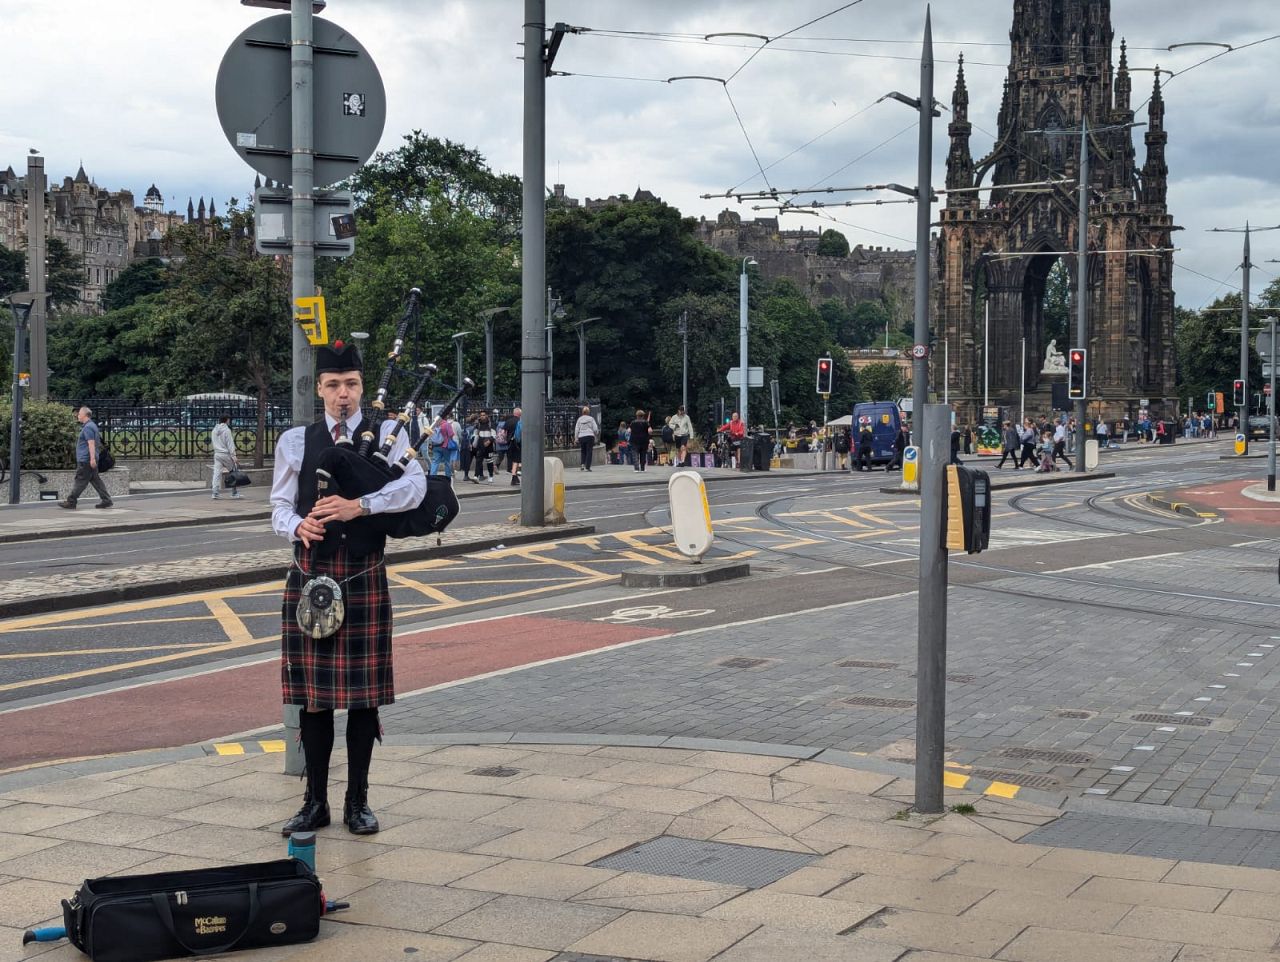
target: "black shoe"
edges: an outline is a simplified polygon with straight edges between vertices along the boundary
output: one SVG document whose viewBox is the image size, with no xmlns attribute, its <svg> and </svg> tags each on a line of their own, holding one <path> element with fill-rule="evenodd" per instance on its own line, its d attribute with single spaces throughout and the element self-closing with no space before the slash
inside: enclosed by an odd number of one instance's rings
<svg viewBox="0 0 1280 962">
<path fill-rule="evenodd" d="M 114 507 L 114 503 L 110 501 L 105 502 L 99 502 L 95 504 L 95 508 L 105 509 Z"/>
<path fill-rule="evenodd" d="M 376 834 L 380 829 L 378 820 L 367 804 L 367 784 L 354 790 L 348 789 L 344 803 L 343 818 L 344 823 L 352 834 L 363 835 Z"/>
<path fill-rule="evenodd" d="M 58 501 L 58 507 L 70 510 L 75 510 L 77 506 L 74 502 L 64 501 Z"/>
<path fill-rule="evenodd" d="M 331 820 L 328 802 L 314 800 L 309 786 L 305 793 L 302 806 L 296 814 L 284 824 L 281 830 L 282 836 L 288 837 L 295 832 L 313 831 L 329 825 Z"/>
</svg>

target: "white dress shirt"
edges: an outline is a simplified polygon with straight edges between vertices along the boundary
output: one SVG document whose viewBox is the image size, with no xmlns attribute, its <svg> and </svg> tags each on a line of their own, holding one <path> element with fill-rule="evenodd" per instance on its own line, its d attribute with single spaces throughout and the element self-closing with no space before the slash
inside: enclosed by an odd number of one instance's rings
<svg viewBox="0 0 1280 962">
<path fill-rule="evenodd" d="M 296 530 L 303 519 L 296 511 L 299 476 L 304 455 L 306 426 L 300 426 L 289 429 L 280 436 L 275 449 L 273 482 L 270 497 L 272 508 L 272 525 L 274 532 L 290 541 L 297 541 Z M 418 506 L 426 495 L 427 483 L 420 461 L 415 457 L 409 464 L 400 478 L 390 482 L 381 489 L 366 496 L 372 514 L 403 511 Z M 402 430 L 391 450 L 389 461 L 394 464 L 409 446 L 408 430 Z M 348 435 L 354 438 L 362 417 L 358 412 L 347 420 Z M 384 439 L 396 423 L 394 419 L 387 419 L 381 424 L 379 440 Z M 325 413 L 325 421 L 330 434 L 339 420 Z"/>
</svg>

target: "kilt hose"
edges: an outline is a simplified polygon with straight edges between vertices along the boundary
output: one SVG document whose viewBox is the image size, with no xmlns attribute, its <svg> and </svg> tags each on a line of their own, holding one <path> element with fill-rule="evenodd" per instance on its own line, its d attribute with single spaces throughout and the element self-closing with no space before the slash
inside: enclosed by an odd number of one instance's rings
<svg viewBox="0 0 1280 962">
<path fill-rule="evenodd" d="M 312 551 L 299 544 L 296 549 L 298 563 L 290 567 L 284 592 L 282 616 L 282 688 L 284 704 L 323 709 L 351 709 L 374 708 L 395 702 L 392 660 L 392 610 L 383 552 L 353 558 L 341 547 L 329 559 L 315 560 Z M 318 640 L 306 636 L 297 625 L 296 612 L 302 586 L 311 576 L 328 575 L 340 584 L 346 611 L 343 624 L 333 636 Z"/>
</svg>

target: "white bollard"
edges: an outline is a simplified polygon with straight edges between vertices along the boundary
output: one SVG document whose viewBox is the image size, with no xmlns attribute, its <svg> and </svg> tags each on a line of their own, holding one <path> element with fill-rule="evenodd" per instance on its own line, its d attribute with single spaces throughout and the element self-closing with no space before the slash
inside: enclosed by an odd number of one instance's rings
<svg viewBox="0 0 1280 962">
<path fill-rule="evenodd" d="M 704 481 L 698 471 L 682 470 L 672 474 L 668 481 L 668 493 L 673 539 L 678 550 L 698 564 L 715 541 Z"/>
<path fill-rule="evenodd" d="M 544 512 L 546 521 L 555 524 L 565 523 L 565 487 L 563 462 L 558 458 L 544 457 Z"/>
<path fill-rule="evenodd" d="M 1084 467 L 1087 472 L 1096 470 L 1099 458 L 1099 442 L 1095 439 L 1087 439 L 1085 443 L 1084 458 Z"/>
</svg>

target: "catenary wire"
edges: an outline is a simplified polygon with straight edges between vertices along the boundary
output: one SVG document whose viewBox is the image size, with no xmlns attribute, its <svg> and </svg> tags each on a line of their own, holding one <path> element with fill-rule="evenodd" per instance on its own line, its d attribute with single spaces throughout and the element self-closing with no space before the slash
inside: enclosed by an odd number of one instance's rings
<svg viewBox="0 0 1280 962">
<path fill-rule="evenodd" d="M 749 134 L 731 94 L 730 94 L 727 80 L 722 86 L 752 155 L 756 162 L 761 176 L 767 186 L 772 190 L 768 177 L 751 140 Z"/>
<path fill-rule="evenodd" d="M 864 1 L 862 0 L 851 0 L 839 7 L 806 22 L 774 38 L 765 40 L 726 80 L 726 84 L 731 81 L 767 46 L 772 42 L 783 39 L 796 32 L 839 13 Z"/>
</svg>

